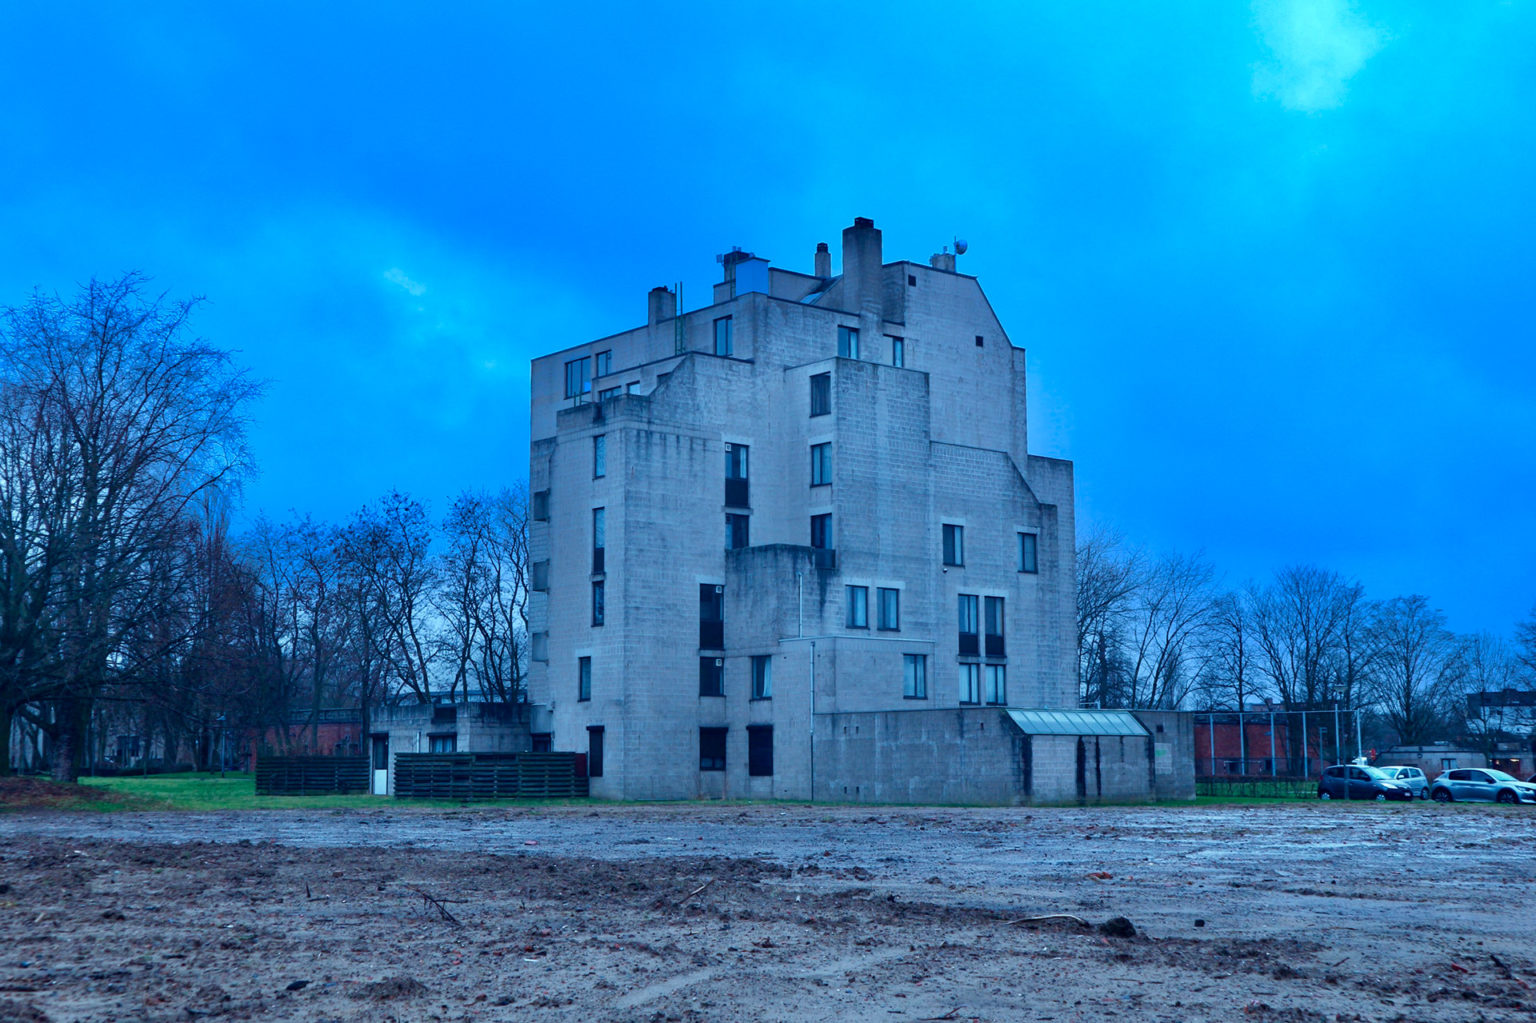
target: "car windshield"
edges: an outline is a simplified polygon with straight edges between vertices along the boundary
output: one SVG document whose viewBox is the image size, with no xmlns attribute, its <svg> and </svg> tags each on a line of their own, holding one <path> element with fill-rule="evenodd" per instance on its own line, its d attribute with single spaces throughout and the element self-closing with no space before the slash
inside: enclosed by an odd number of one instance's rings
<svg viewBox="0 0 1536 1023">
<path fill-rule="evenodd" d="M 1385 780 L 1389 780 L 1395 776 L 1378 768 L 1367 766 L 1363 766 L 1359 768 L 1371 777 Z"/>
<path fill-rule="evenodd" d="M 1514 782 L 1519 780 L 1503 771 L 1489 769 L 1484 772 L 1492 777 L 1496 781 L 1505 781 Z"/>
</svg>

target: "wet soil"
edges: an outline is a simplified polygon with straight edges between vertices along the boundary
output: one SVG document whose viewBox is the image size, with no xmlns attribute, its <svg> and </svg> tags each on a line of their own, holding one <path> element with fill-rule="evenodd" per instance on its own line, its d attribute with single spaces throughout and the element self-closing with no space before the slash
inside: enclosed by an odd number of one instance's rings
<svg viewBox="0 0 1536 1023">
<path fill-rule="evenodd" d="M 1287 804 L 1270 807 L 953 810 L 758 806 L 614 807 L 210 813 L 0 814 L 0 1021 L 143 1020 L 848 1020 L 1451 1021 L 1536 1020 L 1536 818 L 1529 808 Z"/>
</svg>

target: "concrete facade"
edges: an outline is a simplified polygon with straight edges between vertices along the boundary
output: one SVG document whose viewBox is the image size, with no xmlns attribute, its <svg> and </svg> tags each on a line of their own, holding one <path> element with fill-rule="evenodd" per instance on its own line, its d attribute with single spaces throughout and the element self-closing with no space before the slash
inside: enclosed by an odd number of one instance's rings
<svg viewBox="0 0 1536 1023">
<path fill-rule="evenodd" d="M 1011 803 L 1026 799 L 1025 737 L 997 709 L 1075 707 L 1073 466 L 1027 451 L 1024 351 L 1012 344 L 975 279 L 953 271 L 953 255 L 922 264 L 883 261 L 880 232 L 862 218 L 843 233 L 841 274 L 833 275 L 829 250 L 815 254 L 815 275 L 783 271 L 748 253 L 729 253 L 713 306 L 677 315 L 675 296 L 662 288 L 650 292 L 645 326 L 535 359 L 531 371 L 532 601 L 531 727 L 555 748 L 594 753 L 593 796 L 628 799 L 726 797 Z M 975 631 L 961 635 L 961 598 L 974 599 Z M 925 688 L 913 693 L 908 676 L 919 664 Z M 975 670 L 976 689 L 962 690 L 962 675 Z M 946 531 L 963 547 L 947 559 Z M 882 604 L 894 600 L 897 615 L 883 621 Z"/>
</svg>

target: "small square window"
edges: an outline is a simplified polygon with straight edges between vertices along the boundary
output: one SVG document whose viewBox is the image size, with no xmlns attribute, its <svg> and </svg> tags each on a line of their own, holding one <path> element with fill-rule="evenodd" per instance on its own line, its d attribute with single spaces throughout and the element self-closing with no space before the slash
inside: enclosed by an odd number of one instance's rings
<svg viewBox="0 0 1536 1023">
<path fill-rule="evenodd" d="M 730 316 L 714 319 L 714 354 L 718 356 L 731 356 L 733 352 L 733 320 Z"/>
<path fill-rule="evenodd" d="M 829 485 L 832 481 L 831 454 L 832 444 L 829 442 L 812 445 L 810 449 L 811 459 L 811 486 Z"/>
<path fill-rule="evenodd" d="M 757 700 L 771 699 L 772 695 L 772 655 L 754 655 L 752 659 L 752 699 Z"/>
<path fill-rule="evenodd" d="M 982 335 L 975 335 L 975 343 L 976 347 L 984 347 L 984 339 Z"/>
<path fill-rule="evenodd" d="M 859 329 L 846 326 L 838 326 L 838 356 L 844 358 L 859 359 Z"/>
<path fill-rule="evenodd" d="M 611 350 L 596 353 L 594 360 L 595 365 L 594 370 L 594 377 L 601 377 L 611 373 L 612 355 Z"/>
<path fill-rule="evenodd" d="M 444 735 L 429 735 L 429 752 L 435 754 L 450 754 L 456 752 L 456 734 L 448 734 Z"/>
<path fill-rule="evenodd" d="M 726 728 L 699 728 L 699 770 L 704 771 L 724 771 L 726 767 Z"/>
<path fill-rule="evenodd" d="M 831 410 L 831 397 L 830 376 L 829 372 L 810 376 L 810 416 L 814 417 L 829 414 Z"/>
<path fill-rule="evenodd" d="M 945 523 L 942 527 L 943 561 L 944 566 L 964 566 L 963 538 L 963 526 Z"/>
<path fill-rule="evenodd" d="M 1027 573 L 1037 573 L 1037 535 L 1033 533 L 1021 533 L 1017 534 L 1019 539 L 1019 571 Z"/>
<path fill-rule="evenodd" d="M 878 629 L 885 631 L 899 631 L 899 617 L 900 591 L 895 588 L 878 588 Z"/>
<path fill-rule="evenodd" d="M 903 696 L 908 699 L 926 699 L 926 655 L 916 654 L 904 654 L 903 659 Z"/>
<path fill-rule="evenodd" d="M 606 473 L 606 435 L 596 435 L 593 439 L 593 477 L 604 477 Z"/>
<path fill-rule="evenodd" d="M 917 280 L 915 275 L 909 274 L 907 278 L 909 288 L 910 287 L 917 287 Z"/>
<path fill-rule="evenodd" d="M 592 670 L 590 657 L 579 657 L 578 662 L 578 701 L 587 701 L 591 700 L 592 684 Z"/>
<path fill-rule="evenodd" d="M 845 586 L 846 626 L 850 628 L 868 628 L 867 608 L 868 594 L 868 588 L 863 586 Z"/>
</svg>

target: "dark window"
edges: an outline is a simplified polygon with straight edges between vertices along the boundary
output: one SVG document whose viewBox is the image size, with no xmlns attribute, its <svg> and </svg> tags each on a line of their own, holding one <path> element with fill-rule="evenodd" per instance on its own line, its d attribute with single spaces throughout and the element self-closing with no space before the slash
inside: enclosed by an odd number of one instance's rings
<svg viewBox="0 0 1536 1023">
<path fill-rule="evenodd" d="M 892 360 L 893 367 L 904 367 L 904 337 L 889 335 L 891 344 Z"/>
<path fill-rule="evenodd" d="M 588 760 L 588 777 L 593 778 L 602 777 L 604 768 L 604 741 L 605 729 L 601 726 L 588 726 L 589 743 Z"/>
<path fill-rule="evenodd" d="M 978 632 L 978 596 L 969 594 L 958 594 L 958 613 L 959 654 L 963 656 L 975 656 L 979 653 Z"/>
<path fill-rule="evenodd" d="M 811 486 L 827 485 L 832 482 L 832 469 L 831 460 L 832 446 L 830 442 L 812 445 L 810 449 L 811 461 Z"/>
<path fill-rule="evenodd" d="M 959 672 L 959 703 L 964 704 L 980 704 L 980 665 L 973 663 L 963 663 L 958 666 Z"/>
<path fill-rule="evenodd" d="M 531 510 L 532 518 L 536 521 L 548 521 L 549 515 L 549 490 L 545 489 L 533 493 L 531 502 L 532 506 Z"/>
<path fill-rule="evenodd" d="M 596 435 L 593 439 L 593 477 L 604 477 L 606 473 L 606 435 Z"/>
<path fill-rule="evenodd" d="M 819 549 L 831 549 L 833 545 L 832 522 L 832 515 L 829 513 L 811 516 L 810 523 L 810 546 Z"/>
<path fill-rule="evenodd" d="M 926 655 L 916 654 L 904 654 L 903 659 L 903 696 L 909 699 L 926 699 Z"/>
<path fill-rule="evenodd" d="M 857 328 L 842 326 L 838 326 L 838 356 L 846 358 L 859 359 L 859 332 Z"/>
<path fill-rule="evenodd" d="M 984 343 L 984 337 L 978 334 L 975 338 L 975 345 L 978 347 L 983 347 Z"/>
<path fill-rule="evenodd" d="M 720 650 L 724 648 L 723 641 L 723 585 L 700 584 L 700 648 L 708 650 Z"/>
<path fill-rule="evenodd" d="M 748 739 L 748 775 L 754 777 L 773 776 L 773 725 L 749 725 L 747 729 Z"/>
<path fill-rule="evenodd" d="M 548 633 L 544 631 L 536 631 L 530 635 L 530 656 L 533 661 L 547 663 L 548 659 Z"/>
<path fill-rule="evenodd" d="M 984 667 L 985 689 L 985 702 L 994 705 L 1002 705 L 1006 704 L 1005 666 L 1001 665 L 989 664 Z"/>
<path fill-rule="evenodd" d="M 868 628 L 867 608 L 868 596 L 868 588 L 863 586 L 845 586 L 846 626 L 850 628 Z"/>
<path fill-rule="evenodd" d="M 620 395 L 620 388 L 616 386 L 614 387 L 606 388 L 599 391 L 598 396 L 598 401 L 605 401 Z"/>
<path fill-rule="evenodd" d="M 578 662 L 578 701 L 586 701 L 591 700 L 592 680 L 591 657 L 579 657 Z"/>
<path fill-rule="evenodd" d="M 592 586 L 592 592 L 591 625 L 601 627 L 604 623 L 605 610 L 604 606 L 605 600 L 605 585 L 603 581 L 593 581 Z"/>
<path fill-rule="evenodd" d="M 985 637 L 985 652 L 988 657 L 1002 657 L 1005 653 L 1004 624 L 1004 598 L 988 596 L 984 599 Z"/>
<path fill-rule="evenodd" d="M 546 732 L 531 733 L 531 752 L 537 753 L 544 752 L 552 752 L 552 733 Z"/>
<path fill-rule="evenodd" d="M 908 274 L 908 287 L 917 287 L 917 280 L 915 275 Z"/>
<path fill-rule="evenodd" d="M 700 771 L 724 771 L 726 767 L 726 728 L 699 728 Z"/>
<path fill-rule="evenodd" d="M 594 360 L 594 377 L 601 377 L 607 375 L 611 372 L 612 358 L 612 354 L 611 350 L 596 353 Z"/>
<path fill-rule="evenodd" d="M 770 699 L 772 695 L 771 655 L 755 655 L 752 659 L 752 699 Z"/>
<path fill-rule="evenodd" d="M 714 319 L 714 354 L 718 356 L 731 356 L 733 352 L 733 322 L 731 316 Z"/>
<path fill-rule="evenodd" d="M 877 593 L 878 599 L 878 626 L 880 630 L 889 631 L 899 630 L 900 616 L 899 612 L 900 590 L 893 588 L 879 588 Z"/>
<path fill-rule="evenodd" d="M 749 446 L 740 444 L 725 444 L 725 504 L 729 507 L 749 507 Z"/>
<path fill-rule="evenodd" d="M 605 508 L 595 508 L 592 512 L 593 563 L 592 572 L 597 573 L 605 572 Z"/>
<path fill-rule="evenodd" d="M 590 369 L 590 360 L 584 357 L 565 362 L 565 396 L 569 398 L 590 392 L 591 388 Z"/>
<path fill-rule="evenodd" d="M 1037 534 L 1020 532 L 1019 537 L 1019 571 L 1029 573 L 1037 573 Z"/>
<path fill-rule="evenodd" d="M 810 376 L 810 416 L 828 415 L 831 410 L 831 389 L 829 372 Z"/>
<path fill-rule="evenodd" d="M 371 736 L 372 770 L 387 770 L 389 766 L 389 747 L 387 734 L 376 734 Z"/>
<path fill-rule="evenodd" d="M 943 564 L 947 566 L 963 566 L 964 562 L 963 539 L 963 526 L 951 524 L 943 524 L 942 529 Z"/>
<path fill-rule="evenodd" d="M 703 697 L 719 697 L 724 696 L 723 674 L 723 658 L 708 656 L 699 657 L 699 695 Z"/>
<path fill-rule="evenodd" d="M 749 546 L 749 530 L 750 516 L 745 514 L 727 513 L 725 517 L 726 531 L 726 549 L 741 549 Z"/>
<path fill-rule="evenodd" d="M 434 705 L 431 719 L 432 725 L 451 724 L 457 724 L 457 706 L 451 705 Z"/>
<path fill-rule="evenodd" d="M 439 735 L 429 735 L 429 753 L 438 754 L 456 753 L 456 734 L 441 734 Z"/>
</svg>

